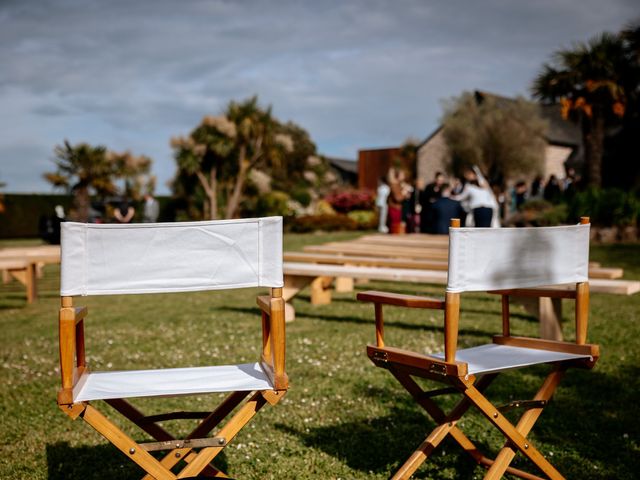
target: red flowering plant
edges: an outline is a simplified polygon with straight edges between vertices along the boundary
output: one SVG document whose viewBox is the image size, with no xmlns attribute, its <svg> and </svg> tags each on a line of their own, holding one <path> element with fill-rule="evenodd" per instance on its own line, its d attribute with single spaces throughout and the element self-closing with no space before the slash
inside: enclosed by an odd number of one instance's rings
<svg viewBox="0 0 640 480">
<path fill-rule="evenodd" d="M 336 212 L 343 213 L 347 213 L 354 210 L 371 210 L 374 206 L 374 197 L 373 193 L 367 190 L 346 190 L 342 191 L 334 191 L 323 198 L 333 207 Z"/>
</svg>

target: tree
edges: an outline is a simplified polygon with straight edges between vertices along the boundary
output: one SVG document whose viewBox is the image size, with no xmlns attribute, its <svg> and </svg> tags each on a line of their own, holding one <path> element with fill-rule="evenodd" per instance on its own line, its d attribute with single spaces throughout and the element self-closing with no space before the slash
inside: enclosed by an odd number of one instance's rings
<svg viewBox="0 0 640 480">
<path fill-rule="evenodd" d="M 101 197 L 114 194 L 118 191 L 113 179 L 116 173 L 115 164 L 107 158 L 107 149 L 103 146 L 92 146 L 86 143 L 82 143 L 72 146 L 66 139 L 63 145 L 56 146 L 54 150 L 57 171 L 44 174 L 44 178 L 56 187 L 62 188 L 74 195 L 74 208 L 77 221 L 87 222 L 89 218 L 90 194 L 94 193 Z"/>
<path fill-rule="evenodd" d="M 237 132 L 235 151 L 234 183 L 231 194 L 227 201 L 226 210 L 226 218 L 233 218 L 237 212 L 249 171 L 259 165 L 264 167 L 273 166 L 277 168 L 283 166 L 283 150 L 293 151 L 293 142 L 291 138 L 284 134 L 278 132 L 279 123 L 272 117 L 271 107 L 264 109 L 259 107 L 256 96 L 242 102 L 231 102 L 227 109 L 226 116 L 235 124 Z"/>
<path fill-rule="evenodd" d="M 139 200 L 143 197 L 145 193 L 153 193 L 155 186 L 155 177 L 149 174 L 150 168 L 152 163 L 152 159 L 144 155 L 133 155 L 129 150 L 122 153 L 110 152 L 107 153 L 107 160 L 114 163 L 116 172 L 118 178 L 124 181 L 123 191 L 125 196 L 135 200 Z"/>
<path fill-rule="evenodd" d="M 202 120 L 201 124 L 194 129 L 188 137 L 179 137 L 171 139 L 171 145 L 175 150 L 174 155 L 178 165 L 179 173 L 178 178 L 183 177 L 195 176 L 198 180 L 206 195 L 207 201 L 204 205 L 204 218 L 216 219 L 218 215 L 218 184 L 224 163 L 235 147 L 236 129 L 235 125 L 224 116 L 207 116 Z M 194 186 L 190 185 L 184 193 L 190 193 Z"/>
<path fill-rule="evenodd" d="M 172 139 L 171 143 L 178 166 L 178 172 L 173 183 L 174 191 L 193 196 L 198 196 L 195 183 L 189 181 L 189 177 L 197 177 L 199 187 L 204 190 L 207 200 L 204 205 L 204 217 L 213 219 L 217 218 L 220 199 L 224 202 L 225 219 L 237 216 L 251 169 L 258 168 L 264 171 L 286 171 L 287 162 L 291 155 L 299 153 L 293 138 L 285 132 L 293 126 L 284 127 L 271 115 L 271 108 L 261 108 L 255 96 L 247 100 L 240 102 L 231 101 L 223 115 L 206 117 L 187 137 L 179 137 Z"/>
<path fill-rule="evenodd" d="M 443 135 L 450 152 L 452 170 L 458 174 L 463 170 L 474 165 L 478 166 L 491 182 L 503 183 L 514 175 L 536 173 L 541 170 L 544 158 L 546 123 L 540 116 L 537 105 L 520 98 L 514 100 L 489 95 L 465 93 L 444 103 Z"/>
<path fill-rule="evenodd" d="M 56 167 L 56 172 L 45 173 L 43 177 L 55 187 L 62 188 L 74 195 L 74 203 L 75 219 L 84 222 L 89 221 L 90 195 L 94 194 L 101 198 L 120 193 L 116 181 L 120 179 L 130 179 L 149 171 L 151 161 L 148 157 L 142 156 L 137 157 L 128 152 L 121 154 L 108 151 L 105 146 L 92 146 L 86 143 L 71 145 L 67 139 L 63 145 L 56 146 L 54 150 Z"/>
<path fill-rule="evenodd" d="M 0 214 L 3 214 L 5 211 L 4 196 L 1 192 L 0 194 Z M 0 181 L 0 189 L 4 188 L 6 185 L 4 182 Z"/>
<path fill-rule="evenodd" d="M 572 49 L 558 50 L 554 55 L 551 64 L 545 64 L 535 80 L 532 88 L 534 96 L 544 102 L 561 105 L 563 117 L 579 124 L 581 128 L 585 150 L 586 178 L 588 185 L 597 187 L 601 186 L 605 131 L 608 126 L 618 122 L 625 112 L 626 100 L 623 76 L 629 60 L 620 36 L 608 33 L 604 33 L 584 43 L 579 43 Z"/>
</svg>

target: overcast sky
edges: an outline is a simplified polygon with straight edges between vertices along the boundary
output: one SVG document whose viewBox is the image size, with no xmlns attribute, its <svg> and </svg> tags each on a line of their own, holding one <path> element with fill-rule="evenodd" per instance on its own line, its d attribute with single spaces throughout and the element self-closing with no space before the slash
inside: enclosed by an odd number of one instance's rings
<svg viewBox="0 0 640 480">
<path fill-rule="evenodd" d="M 439 123 L 442 100 L 468 90 L 481 89 L 505 95 L 527 95 L 534 75 L 554 50 L 586 39 L 604 30 L 615 31 L 640 16 L 640 3 L 636 0 L 453 0 L 407 1 L 343 0 L 339 1 L 95 0 L 0 0 L 0 181 L 6 182 L 5 192 L 52 192 L 40 174 L 52 169 L 53 147 L 65 140 L 105 145 L 110 149 L 152 156 L 160 194 L 168 192 L 166 184 L 176 170 L 169 146 L 169 137 L 186 134 L 207 114 L 220 113 L 231 99 L 241 100 L 254 94 L 282 120 L 293 120 L 309 131 L 321 154 L 356 159 L 358 149 L 399 145 L 409 136 L 423 140 Z"/>
</svg>

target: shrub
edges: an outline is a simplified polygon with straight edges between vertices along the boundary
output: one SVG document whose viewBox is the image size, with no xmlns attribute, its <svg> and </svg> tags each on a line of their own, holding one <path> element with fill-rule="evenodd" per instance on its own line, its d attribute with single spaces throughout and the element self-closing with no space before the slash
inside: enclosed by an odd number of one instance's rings
<svg viewBox="0 0 640 480">
<path fill-rule="evenodd" d="M 374 206 L 374 196 L 369 190 L 347 190 L 345 191 L 335 191 L 326 196 L 325 199 L 338 213 L 347 213 L 354 210 L 371 210 Z"/>
<path fill-rule="evenodd" d="M 277 191 L 273 191 L 262 195 L 260 195 L 256 203 L 256 208 L 255 212 L 256 216 L 270 216 L 277 215 L 286 216 L 290 214 L 290 209 L 288 204 L 290 197 L 285 192 Z"/>
<path fill-rule="evenodd" d="M 358 226 L 357 222 L 345 215 L 307 215 L 295 218 L 287 219 L 285 226 L 289 231 L 299 233 L 305 233 L 319 230 L 328 231 L 351 230 L 357 230 Z"/>
<path fill-rule="evenodd" d="M 300 203 L 303 207 L 307 207 L 311 202 L 312 198 L 308 188 L 302 186 L 298 186 L 293 188 L 290 194 L 292 199 Z"/>
<path fill-rule="evenodd" d="M 567 206 L 564 204 L 555 205 L 545 200 L 539 199 L 533 199 L 524 203 L 520 211 L 513 215 L 508 220 L 507 225 L 524 226 L 552 226 L 566 224 L 568 215 L 567 210 Z"/>
<path fill-rule="evenodd" d="M 357 223 L 358 229 L 363 230 L 375 229 L 377 226 L 378 218 L 376 212 L 369 210 L 353 210 L 346 215 Z"/>
<path fill-rule="evenodd" d="M 606 227 L 618 226 L 620 227 L 637 225 L 637 221 L 640 214 L 640 199 L 636 192 L 629 192 L 619 189 L 597 189 L 593 188 L 575 194 L 568 204 L 568 215 L 570 223 L 575 223 L 579 220 L 580 216 L 590 216 L 592 224 L 599 226 Z"/>
</svg>

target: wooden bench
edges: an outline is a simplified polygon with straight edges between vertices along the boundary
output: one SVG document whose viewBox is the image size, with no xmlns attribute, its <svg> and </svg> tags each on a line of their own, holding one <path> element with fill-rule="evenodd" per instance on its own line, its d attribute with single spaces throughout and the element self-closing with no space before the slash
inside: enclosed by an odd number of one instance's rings
<svg viewBox="0 0 640 480">
<path fill-rule="evenodd" d="M 295 310 L 288 302 L 309 284 L 311 288 L 311 304 L 316 305 L 329 304 L 331 300 L 331 286 L 335 278 L 345 278 L 390 281 L 446 285 L 448 272 L 440 270 L 426 270 L 384 267 L 318 264 L 285 261 L 283 266 L 284 272 L 284 286 L 283 297 L 287 303 L 285 312 L 286 320 L 292 322 L 295 318 Z M 552 298 L 532 299 L 515 296 L 516 300 L 521 301 L 529 311 L 538 315 L 540 322 L 540 333 L 542 338 L 558 340 L 562 338 L 561 319 L 561 298 Z M 630 295 L 640 291 L 640 281 L 615 280 L 607 279 L 590 279 L 590 291 L 594 293 L 606 293 L 624 295 Z M 559 289 L 564 287 L 553 287 Z"/>
<path fill-rule="evenodd" d="M 326 253 L 300 252 L 284 252 L 284 260 L 291 262 L 302 262 L 324 264 L 384 267 L 446 271 L 448 267 L 447 261 L 443 260 L 427 260 L 408 258 L 392 258 L 361 255 L 346 255 Z M 623 269 L 619 268 L 607 268 L 598 266 L 598 264 L 590 264 L 589 271 L 590 278 L 616 279 L 623 276 Z"/>
<path fill-rule="evenodd" d="M 429 260 L 446 260 L 448 257 L 448 250 L 436 247 L 401 247 L 390 245 L 360 244 L 353 242 L 331 242 L 323 245 L 317 245 L 305 246 L 303 251 L 313 253 L 325 253 L 349 255 L 361 255 L 391 258 L 409 258 Z"/>
<path fill-rule="evenodd" d="M 60 247 L 56 245 L 41 245 L 43 246 L 23 247 L 15 247 L 0 249 L 0 271 L 2 271 L 3 283 L 7 284 L 14 279 L 26 286 L 27 303 L 31 303 L 37 299 L 37 278 L 42 277 L 42 269 L 45 264 L 60 264 Z"/>
<path fill-rule="evenodd" d="M 36 263 L 23 257 L 24 258 L 0 258 L 0 270 L 6 272 L 21 283 L 26 286 L 26 295 L 28 303 L 33 303 L 37 298 L 36 271 Z"/>
</svg>

